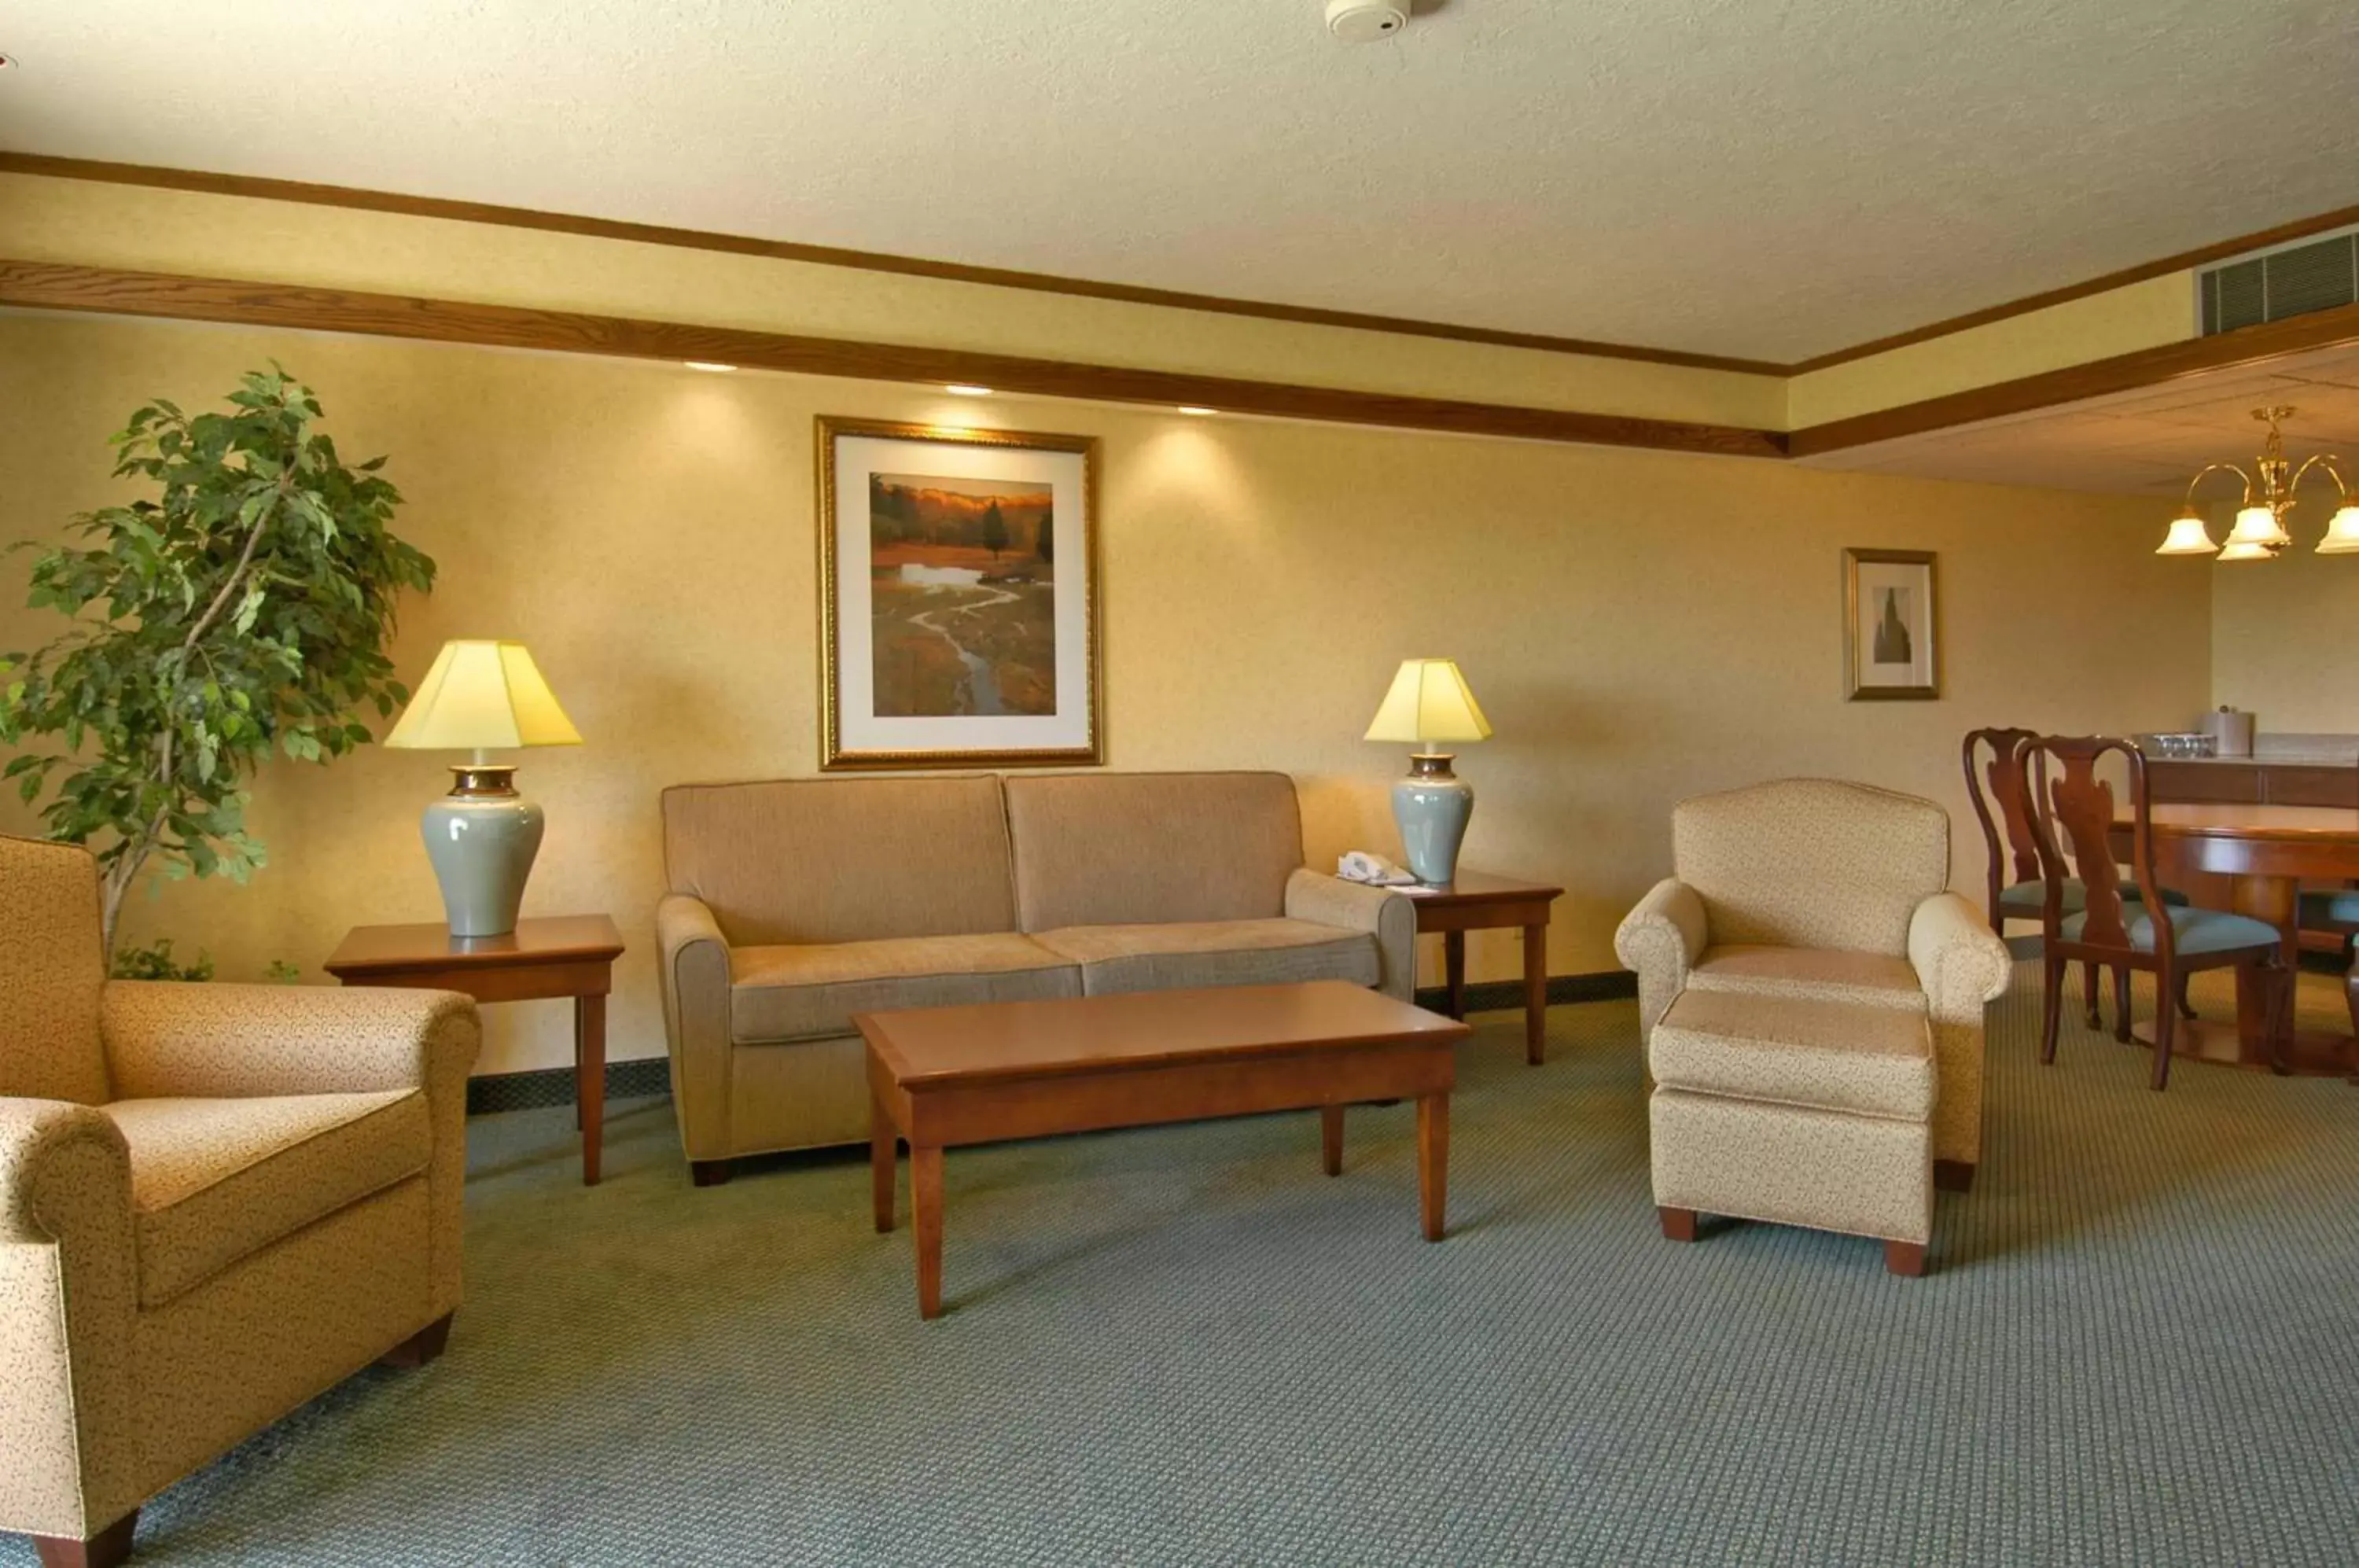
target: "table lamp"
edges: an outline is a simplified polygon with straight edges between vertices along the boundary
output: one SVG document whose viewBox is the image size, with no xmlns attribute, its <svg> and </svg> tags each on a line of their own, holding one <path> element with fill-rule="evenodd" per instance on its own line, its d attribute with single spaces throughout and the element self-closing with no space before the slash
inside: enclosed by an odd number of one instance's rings
<svg viewBox="0 0 2359 1568">
<path fill-rule="evenodd" d="M 515 931 L 523 890 L 544 833 L 542 809 L 519 796 L 513 785 L 514 764 L 493 764 L 487 755 L 494 748 L 581 744 L 581 738 L 521 643 L 488 640 L 448 640 L 383 745 L 395 748 L 472 750 L 472 761 L 451 767 L 455 781 L 449 795 L 427 806 L 421 823 L 426 847 L 441 891 L 453 937 L 497 936 Z"/>
<path fill-rule="evenodd" d="M 1453 660 L 1445 658 L 1404 660 L 1364 738 L 1415 744 L 1409 775 L 1393 786 L 1392 805 L 1410 872 L 1427 885 L 1447 885 L 1453 880 L 1459 850 L 1472 813 L 1473 789 L 1451 771 L 1452 754 L 1440 749 L 1440 743 L 1485 740 L 1494 733 Z"/>
</svg>

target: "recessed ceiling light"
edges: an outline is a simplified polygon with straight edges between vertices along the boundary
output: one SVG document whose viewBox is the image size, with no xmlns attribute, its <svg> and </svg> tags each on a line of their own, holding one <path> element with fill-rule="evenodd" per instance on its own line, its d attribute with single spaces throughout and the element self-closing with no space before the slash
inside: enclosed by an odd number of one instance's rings
<svg viewBox="0 0 2359 1568">
<path fill-rule="evenodd" d="M 1187 405 L 1178 406 L 1178 411 L 1185 415 L 1205 417 L 1215 415 L 1219 410 L 1209 407 Z"/>
<path fill-rule="evenodd" d="M 701 372 L 718 374 L 734 373 L 738 367 L 733 365 L 716 362 L 688 361 L 683 363 L 687 368 Z"/>
<path fill-rule="evenodd" d="M 977 385 L 964 384 L 948 384 L 942 389 L 951 394 L 967 397 L 984 397 L 992 395 L 993 388 Z"/>
</svg>

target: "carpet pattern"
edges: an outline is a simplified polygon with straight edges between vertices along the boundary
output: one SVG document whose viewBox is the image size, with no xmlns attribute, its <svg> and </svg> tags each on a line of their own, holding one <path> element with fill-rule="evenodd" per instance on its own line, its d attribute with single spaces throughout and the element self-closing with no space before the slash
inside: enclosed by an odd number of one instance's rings
<svg viewBox="0 0 2359 1568">
<path fill-rule="evenodd" d="M 724 1188 L 690 1189 L 664 1100 L 625 1105 L 609 1122 L 606 1183 L 581 1188 L 566 1110 L 519 1111 L 471 1125 L 467 1296 L 446 1358 L 422 1372 L 368 1371 L 149 1505 L 137 1561 L 159 1564 L 1135 1563 L 2347 1563 L 2359 1557 L 2359 1088 L 2182 1064 L 2166 1095 L 2145 1089 L 2146 1053 L 2068 1026 L 2058 1065 L 2036 1063 L 2037 974 L 2027 964 L 1993 1018 L 1986 1159 L 1974 1192 L 1940 1199 L 1931 1276 L 1891 1279 L 1874 1242 L 1722 1222 L 1692 1247 L 1660 1240 L 1648 1195 L 1633 1003 L 1555 1008 L 1548 1066 L 1522 1066 L 1518 1015 L 1478 1018 L 1453 1110 L 1450 1239 L 1419 1239 L 1410 1106 L 1353 1111 L 1342 1178 L 1320 1176 L 1316 1117 L 1305 1113 L 951 1152 L 944 1318 L 918 1320 L 908 1237 L 870 1229 L 863 1155 L 757 1161 Z M 2325 1027 L 2341 1017 L 2333 982 L 2306 975 L 2303 1006 Z"/>
</svg>

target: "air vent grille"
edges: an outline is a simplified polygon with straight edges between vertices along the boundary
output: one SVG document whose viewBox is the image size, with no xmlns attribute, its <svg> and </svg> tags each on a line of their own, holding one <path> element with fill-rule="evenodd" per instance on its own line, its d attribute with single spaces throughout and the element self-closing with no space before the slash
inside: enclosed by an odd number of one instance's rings
<svg viewBox="0 0 2359 1568">
<path fill-rule="evenodd" d="M 2326 237 L 2308 240 L 2199 271 L 2197 278 L 2203 336 L 2359 302 L 2359 228 Z"/>
</svg>

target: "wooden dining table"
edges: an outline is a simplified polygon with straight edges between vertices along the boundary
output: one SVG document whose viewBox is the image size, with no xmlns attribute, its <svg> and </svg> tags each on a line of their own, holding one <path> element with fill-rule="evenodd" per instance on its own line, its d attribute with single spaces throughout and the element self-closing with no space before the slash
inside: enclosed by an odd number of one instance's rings
<svg viewBox="0 0 2359 1568">
<path fill-rule="evenodd" d="M 2158 877 L 2166 885 L 2194 872 L 2231 877 L 2230 909 L 2277 928 L 2282 962 L 2291 973 L 2299 960 L 2298 907 L 2300 886 L 2335 887 L 2359 876 L 2359 810 L 2340 807 L 2161 803 L 2148 808 Z M 2217 1063 L 2266 1068 L 2272 1062 L 2267 987 L 2250 966 L 2237 970 L 2237 1018 L 2234 1024 L 2203 1019 L 2181 1020 L 2175 1032 L 2175 1054 Z M 2287 1058 L 2291 1072 L 2311 1074 L 2340 1074 L 2350 1071 L 2354 1038 L 2346 1032 L 2299 1029 L 2289 1006 L 2278 1024 L 2288 1034 Z M 2126 862 L 2133 826 L 2126 815 L 2114 822 L 2114 835 Z M 2136 1036 L 2152 1043 L 2152 1026 L 2140 1025 Z"/>
</svg>

